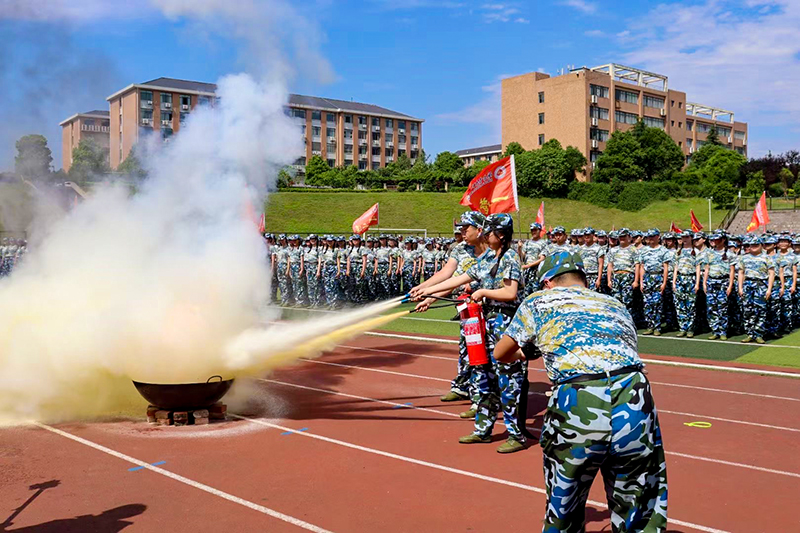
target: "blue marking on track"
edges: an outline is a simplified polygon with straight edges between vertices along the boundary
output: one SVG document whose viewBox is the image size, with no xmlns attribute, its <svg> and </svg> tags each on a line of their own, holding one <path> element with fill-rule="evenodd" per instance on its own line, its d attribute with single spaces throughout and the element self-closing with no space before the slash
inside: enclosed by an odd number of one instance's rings
<svg viewBox="0 0 800 533">
<path fill-rule="evenodd" d="M 146 467 L 142 466 L 136 466 L 138 467 L 133 467 L 128 469 L 128 471 L 132 472 L 144 469 Z M 156 466 L 161 465 L 166 463 L 166 461 L 157 461 L 159 462 L 150 463 L 150 466 Z"/>
<path fill-rule="evenodd" d="M 286 435 L 290 435 L 297 432 L 301 432 L 308 431 L 309 428 L 307 427 L 303 427 L 305 428 L 301 428 L 295 431 L 289 431 L 281 433 L 282 436 Z"/>
<path fill-rule="evenodd" d="M 409 407 L 413 406 L 413 403 L 409 402 L 402 405 L 396 405 L 391 408 L 395 409 L 399 409 L 402 408 Z"/>
</svg>

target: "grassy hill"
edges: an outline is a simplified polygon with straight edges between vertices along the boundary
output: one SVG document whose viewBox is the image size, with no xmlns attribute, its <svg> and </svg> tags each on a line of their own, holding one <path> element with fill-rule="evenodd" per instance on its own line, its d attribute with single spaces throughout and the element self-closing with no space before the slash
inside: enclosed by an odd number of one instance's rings
<svg viewBox="0 0 800 533">
<path fill-rule="evenodd" d="M 268 230 L 273 232 L 322 233 L 349 233 L 354 219 L 376 202 L 380 203 L 380 228 L 423 228 L 431 232 L 449 233 L 452 229 L 452 221 L 466 209 L 458 203 L 463 193 L 390 192 L 386 193 L 340 193 L 320 192 L 306 193 L 281 192 L 271 194 L 267 200 L 266 217 Z M 544 199 L 546 225 L 563 225 L 568 228 L 589 226 L 605 229 L 627 227 L 643 229 L 654 227 L 667 230 L 673 220 L 681 228 L 689 226 L 689 212 L 692 208 L 699 220 L 706 226 L 708 219 L 708 203 L 705 199 L 691 198 L 657 202 L 638 212 L 628 212 L 615 209 L 605 209 L 591 204 L 563 199 Z M 520 198 L 521 214 L 514 214 L 515 226 L 520 222 L 525 230 L 535 219 L 541 199 Z M 726 214 L 726 210 L 712 210 L 712 225 L 715 229 Z"/>
</svg>

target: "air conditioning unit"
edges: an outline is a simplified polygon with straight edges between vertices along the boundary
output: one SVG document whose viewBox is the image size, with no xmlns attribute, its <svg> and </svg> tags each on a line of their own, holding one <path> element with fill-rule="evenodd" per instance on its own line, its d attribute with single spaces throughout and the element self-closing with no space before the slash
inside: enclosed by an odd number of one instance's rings
<svg viewBox="0 0 800 533">
<path fill-rule="evenodd" d="M 661 108 L 660 110 L 660 114 L 663 118 L 664 117 L 667 115 L 667 111 L 666 108 Z"/>
<path fill-rule="evenodd" d="M 319 150 L 312 150 L 312 155 L 321 155 L 321 151 Z"/>
<path fill-rule="evenodd" d="M 730 145 L 733 141 L 733 138 L 730 136 L 728 136 L 727 141 Z"/>
<path fill-rule="evenodd" d="M 416 150 L 418 149 L 418 145 L 416 144 L 412 144 L 412 150 Z"/>
<path fill-rule="evenodd" d="M 172 104 L 168 102 L 165 102 L 161 105 L 166 109 L 171 109 L 172 105 Z"/>
<path fill-rule="evenodd" d="M 162 120 L 161 123 L 163 126 L 167 126 L 171 125 L 171 121 L 169 120 Z"/>
<path fill-rule="evenodd" d="M 373 146 L 380 146 L 380 141 L 376 140 L 375 139 L 372 143 Z"/>
<path fill-rule="evenodd" d="M 335 136 L 330 136 L 326 138 L 329 143 L 335 143 L 336 141 L 336 140 Z"/>
<path fill-rule="evenodd" d="M 189 110 L 190 106 L 187 104 L 182 104 L 181 106 L 181 110 L 185 111 Z"/>
<path fill-rule="evenodd" d="M 591 165 L 592 169 L 596 168 L 596 162 L 591 162 Z"/>
<path fill-rule="evenodd" d="M 373 131 L 377 132 L 380 131 L 380 126 L 373 126 L 372 128 L 372 132 Z"/>
<path fill-rule="evenodd" d="M 392 147 L 393 145 L 393 141 L 386 141 L 386 146 L 388 147 Z"/>
<path fill-rule="evenodd" d="M 593 149 L 594 149 L 598 148 L 599 144 L 598 140 L 594 139 L 591 141 L 591 145 Z"/>
<path fill-rule="evenodd" d="M 359 129 L 361 130 L 365 130 L 367 129 L 367 125 L 365 124 L 359 124 Z"/>
<path fill-rule="evenodd" d="M 598 96 L 596 95 L 591 95 L 591 103 L 593 104 L 597 104 L 598 102 Z"/>
<path fill-rule="evenodd" d="M 689 147 L 689 152 L 690 154 L 694 153 L 694 147 Z"/>
<path fill-rule="evenodd" d="M 359 145 L 365 145 L 367 144 L 367 140 L 365 139 L 359 139 Z"/>
<path fill-rule="evenodd" d="M 399 133 L 400 134 L 405 134 L 405 130 L 404 128 L 400 128 L 398 129 Z"/>
<path fill-rule="evenodd" d="M 145 125 L 150 125 L 151 123 L 151 119 L 143 118 L 141 121 L 142 124 Z"/>
<path fill-rule="evenodd" d="M 598 119 L 593 117 L 592 119 L 591 117 L 591 125 L 594 126 L 598 126 Z"/>
</svg>

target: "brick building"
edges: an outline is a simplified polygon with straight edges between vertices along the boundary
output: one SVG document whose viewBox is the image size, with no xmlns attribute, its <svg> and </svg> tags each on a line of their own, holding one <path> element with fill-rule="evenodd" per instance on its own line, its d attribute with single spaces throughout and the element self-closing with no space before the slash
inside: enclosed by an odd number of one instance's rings
<svg viewBox="0 0 800 533">
<path fill-rule="evenodd" d="M 465 167 L 472 166 L 475 162 L 483 160 L 488 161 L 491 163 L 497 161 L 502 153 L 502 145 L 498 144 L 479 147 L 461 150 L 455 152 L 464 162 Z"/>
<path fill-rule="evenodd" d="M 110 127 L 109 122 L 109 111 L 95 110 L 83 113 L 77 113 L 58 124 L 62 127 L 62 169 L 68 173 L 72 165 L 72 159 L 73 149 L 77 147 L 81 140 L 88 139 L 93 141 L 106 152 L 106 159 L 109 160 L 109 145 L 110 141 L 109 134 Z"/>
<path fill-rule="evenodd" d="M 579 149 L 588 160 L 587 178 L 612 132 L 630 129 L 641 118 L 647 126 L 662 128 L 682 149 L 688 160 L 693 152 L 704 144 L 709 130 L 715 126 L 722 144 L 747 156 L 747 123 L 734 121 L 734 112 L 687 101 L 686 93 L 669 88 L 667 76 L 615 64 L 609 64 L 590 69 L 585 67 L 554 77 L 538 72 L 503 79 L 501 87 L 502 115 L 502 148 L 512 141 L 518 142 L 526 149 L 535 149 L 554 137 L 564 146 L 572 145 Z"/>
<path fill-rule="evenodd" d="M 306 153 L 297 160 L 295 167 L 301 171 L 313 155 L 321 155 L 331 166 L 357 165 L 359 169 L 380 168 L 404 155 L 416 160 L 421 147 L 422 120 L 375 105 L 310 96 L 291 94 L 287 106 L 287 113 L 300 122 L 306 145 Z M 141 84 L 132 84 L 108 97 L 110 112 L 110 164 L 115 169 L 126 157 L 143 134 L 159 134 L 165 141 L 178 132 L 188 116 L 199 105 L 214 105 L 217 101 L 215 84 L 161 77 Z"/>
</svg>

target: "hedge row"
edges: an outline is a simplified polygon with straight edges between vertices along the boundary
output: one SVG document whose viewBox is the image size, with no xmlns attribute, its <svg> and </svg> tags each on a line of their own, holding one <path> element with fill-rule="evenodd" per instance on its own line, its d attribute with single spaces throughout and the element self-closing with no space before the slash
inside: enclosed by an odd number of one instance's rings
<svg viewBox="0 0 800 533">
<path fill-rule="evenodd" d="M 570 183 L 568 199 L 590 203 L 605 208 L 615 208 L 627 211 L 639 211 L 653 202 L 667 200 L 671 198 L 693 196 L 696 191 L 692 191 L 673 182 L 615 182 L 611 183 L 579 182 Z"/>
</svg>

